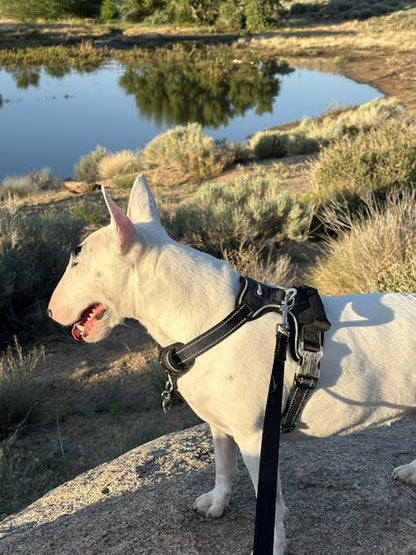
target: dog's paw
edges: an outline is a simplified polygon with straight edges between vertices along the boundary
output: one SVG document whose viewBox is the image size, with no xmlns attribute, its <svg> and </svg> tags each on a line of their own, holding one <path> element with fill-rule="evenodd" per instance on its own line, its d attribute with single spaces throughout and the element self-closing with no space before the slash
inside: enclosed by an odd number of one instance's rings
<svg viewBox="0 0 416 555">
<path fill-rule="evenodd" d="M 230 494 L 223 495 L 219 495 L 214 489 L 209 492 L 202 495 L 198 497 L 195 501 L 193 505 L 193 509 L 204 516 L 216 518 L 221 517 L 223 514 L 225 509 L 228 505 Z"/>
<path fill-rule="evenodd" d="M 410 463 L 405 465 L 400 466 L 394 469 L 393 474 L 393 478 L 404 482 L 412 485 L 416 485 L 416 459 Z"/>
</svg>

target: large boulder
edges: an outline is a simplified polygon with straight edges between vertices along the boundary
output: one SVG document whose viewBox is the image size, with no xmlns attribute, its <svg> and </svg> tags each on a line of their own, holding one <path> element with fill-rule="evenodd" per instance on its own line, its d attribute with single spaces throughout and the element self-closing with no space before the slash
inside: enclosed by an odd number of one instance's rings
<svg viewBox="0 0 416 555">
<path fill-rule="evenodd" d="M 1 555 L 132 554 L 155 555 L 249 555 L 251 548 L 255 501 L 252 487 L 244 466 L 240 464 L 241 470 L 229 508 L 222 519 L 206 519 L 191 511 L 193 498 L 212 487 L 214 472 L 212 448 L 207 426 L 201 425 L 185 431 L 172 434 L 138 447 L 114 460 L 99 466 L 56 488 L 18 514 L 10 516 L 0 524 L 0 551 Z M 289 555 L 416 554 L 416 535 L 415 488 L 391 480 L 393 466 L 406 463 L 416 456 L 416 438 L 411 422 L 406 420 L 389 427 L 383 427 L 348 436 L 301 442 L 283 442 L 281 450 L 281 468 L 285 501 L 289 509 L 286 519 Z"/>
</svg>

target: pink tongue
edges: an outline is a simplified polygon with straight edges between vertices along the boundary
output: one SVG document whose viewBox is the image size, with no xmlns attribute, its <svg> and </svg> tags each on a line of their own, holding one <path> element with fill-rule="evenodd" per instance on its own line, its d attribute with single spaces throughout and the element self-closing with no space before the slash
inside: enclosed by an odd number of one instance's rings
<svg viewBox="0 0 416 555">
<path fill-rule="evenodd" d="M 90 327 L 90 329 L 95 318 L 101 319 L 105 311 L 105 307 L 101 303 L 94 305 L 92 305 L 85 310 L 81 316 L 81 319 L 73 325 L 72 332 L 73 338 L 77 341 L 83 341 L 83 335 L 86 337 L 88 334 L 89 330 L 85 328 Z M 84 326 L 83 334 L 77 327 L 78 324 Z M 90 320 L 88 319 L 91 314 L 92 316 Z"/>
<path fill-rule="evenodd" d="M 78 328 L 77 328 L 75 324 L 72 329 L 72 334 L 73 338 L 77 341 L 81 341 L 82 340 L 82 336 Z"/>
</svg>

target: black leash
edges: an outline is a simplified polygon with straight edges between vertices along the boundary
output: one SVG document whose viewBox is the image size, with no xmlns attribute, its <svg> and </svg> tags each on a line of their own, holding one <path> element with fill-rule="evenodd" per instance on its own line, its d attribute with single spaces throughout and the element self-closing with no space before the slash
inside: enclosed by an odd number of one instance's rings
<svg viewBox="0 0 416 555">
<path fill-rule="evenodd" d="M 279 456 L 280 432 L 284 375 L 284 368 L 288 343 L 288 327 L 283 323 L 278 326 L 276 337 L 276 345 L 264 419 L 260 460 L 256 509 L 253 555 L 273 555 L 273 550 L 277 491 Z"/>
</svg>

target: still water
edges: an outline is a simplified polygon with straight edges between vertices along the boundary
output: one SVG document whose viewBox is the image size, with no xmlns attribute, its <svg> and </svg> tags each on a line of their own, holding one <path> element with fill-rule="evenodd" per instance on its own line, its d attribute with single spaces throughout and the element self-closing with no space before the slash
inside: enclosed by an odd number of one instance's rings
<svg viewBox="0 0 416 555">
<path fill-rule="evenodd" d="M 172 67 L 168 73 L 150 68 L 132 68 L 113 62 L 90 72 L 71 71 L 65 74 L 52 74 L 43 68 L 10 72 L 0 68 L 0 179 L 10 175 L 19 175 L 35 169 L 50 167 L 57 177 L 69 177 L 74 174 L 73 168 L 81 156 L 101 145 L 112 151 L 143 148 L 153 137 L 169 128 L 191 121 L 198 121 L 203 125 L 205 132 L 217 138 L 243 142 L 254 132 L 302 118 L 320 116 L 331 104 L 358 105 L 383 95 L 370 86 L 358 84 L 340 75 L 293 67 L 277 63 L 258 66 L 242 73 L 238 65 L 241 61 L 233 60 L 234 66 L 237 70 L 235 79 L 216 78 L 206 73 L 202 77 L 192 68 L 183 73 Z"/>
</svg>

